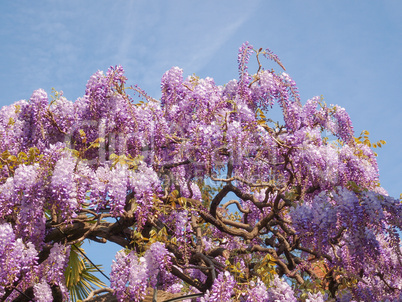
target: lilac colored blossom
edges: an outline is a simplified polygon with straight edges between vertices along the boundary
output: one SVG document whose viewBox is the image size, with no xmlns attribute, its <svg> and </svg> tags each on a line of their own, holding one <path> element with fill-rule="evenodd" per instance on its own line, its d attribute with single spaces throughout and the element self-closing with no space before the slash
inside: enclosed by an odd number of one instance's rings
<svg viewBox="0 0 402 302">
<path fill-rule="evenodd" d="M 268 48 L 266 48 L 262 53 L 265 57 L 269 59 L 274 61 L 284 69 L 284 68 L 279 58 L 276 54 L 272 53 L 274 52 Z"/>
<path fill-rule="evenodd" d="M 245 42 L 239 49 L 238 56 L 238 66 L 240 77 L 240 82 L 242 85 L 246 85 L 250 82 L 250 78 L 248 72 L 248 64 L 250 55 L 253 53 L 253 46 L 248 43 L 249 42 Z"/>
<path fill-rule="evenodd" d="M 127 266 L 127 262 L 126 260 L 127 256 L 123 251 L 119 251 L 115 256 L 115 260 L 113 260 L 111 268 L 110 280 L 111 284 L 111 288 L 115 290 L 115 293 L 118 299 L 121 301 L 124 299 L 124 295 L 129 274 L 129 270 Z M 137 259 L 133 260 L 136 261 Z"/>
<path fill-rule="evenodd" d="M 41 281 L 41 282 L 34 285 L 33 288 L 35 299 L 35 301 L 42 302 L 52 302 L 53 300 L 52 292 L 50 287 L 48 283 L 44 280 Z"/>
<path fill-rule="evenodd" d="M 6 287 L 12 286 L 15 281 L 29 282 L 34 276 L 35 278 L 38 253 L 32 243 L 24 244 L 21 239 L 16 237 L 11 225 L 9 223 L 0 224 L 0 264 L 1 268 L 0 275 L 0 297 L 4 296 Z M 20 280 L 23 275 L 26 279 L 24 280 Z"/>
<path fill-rule="evenodd" d="M 112 212 L 116 217 L 123 212 L 126 201 L 126 196 L 129 191 L 134 191 L 136 202 L 144 207 L 140 209 L 144 212 L 136 212 L 139 218 L 147 214 L 147 208 L 151 208 L 155 189 L 159 182 L 155 172 L 144 163 L 140 162 L 136 171 L 128 170 L 126 166 L 118 164 L 114 167 L 110 168 L 107 166 L 99 167 L 96 172 L 96 176 L 92 183 L 92 190 L 91 195 L 98 208 L 110 206 Z"/>
<path fill-rule="evenodd" d="M 40 170 L 38 163 L 33 165 L 20 165 L 15 171 L 13 177 L 9 177 L 0 187 L 0 217 L 6 217 L 10 215 L 19 222 L 16 225 L 15 230 L 18 236 L 31 237 L 32 242 L 36 245 L 40 245 L 44 237 L 45 229 L 45 225 L 43 209 L 43 193 L 42 180 L 39 174 Z"/>
<path fill-rule="evenodd" d="M 137 217 L 140 222 L 144 219 L 146 215 L 148 210 L 152 207 L 154 194 L 158 193 L 157 189 L 160 183 L 160 182 L 156 173 L 153 169 L 147 166 L 144 162 L 139 162 L 138 169 L 134 172 L 130 170 L 129 179 L 129 184 L 131 188 L 135 194 L 136 202 L 141 206 L 136 213 Z M 140 208 L 142 212 L 140 212 Z"/>
<path fill-rule="evenodd" d="M 154 242 L 146 252 L 144 256 L 146 263 L 151 287 L 155 287 L 157 282 L 158 274 L 163 271 L 167 270 L 171 265 L 169 253 L 164 244 L 159 242 Z"/>
<path fill-rule="evenodd" d="M 324 299 L 324 295 L 320 292 L 315 293 L 311 293 L 309 292 L 307 297 L 306 302 L 322 302 L 326 301 Z"/>
<path fill-rule="evenodd" d="M 42 263 L 40 265 L 38 269 L 38 274 L 42 279 L 47 281 L 47 283 L 51 284 L 55 284 L 59 286 L 64 297 L 66 300 L 68 297 L 68 292 L 65 284 L 65 280 L 64 271 L 67 265 L 69 258 L 70 250 L 70 246 L 66 246 L 59 243 L 55 243 L 51 249 L 49 257 Z"/>
<path fill-rule="evenodd" d="M 188 273 L 191 277 L 191 278 L 199 280 L 202 282 L 205 282 L 207 278 L 206 274 L 202 271 L 198 269 L 190 269 L 189 268 Z"/>
<path fill-rule="evenodd" d="M 128 188 L 128 174 L 127 167 L 117 164 L 113 170 L 112 168 L 109 172 L 108 194 L 108 198 L 110 198 L 109 202 L 111 206 L 111 213 L 117 216 L 123 212 L 126 203 L 126 199 Z"/>
<path fill-rule="evenodd" d="M 254 85 L 251 87 L 253 94 L 253 98 L 258 106 L 264 109 L 272 108 L 274 104 L 275 100 L 275 96 L 277 92 L 277 84 L 274 77 L 273 73 L 265 70 L 261 70 L 257 75 L 259 79 L 257 83 L 259 85 Z"/>
<path fill-rule="evenodd" d="M 26 147 L 30 144 L 36 145 L 39 149 L 43 149 L 47 143 L 45 134 L 49 124 L 49 122 L 42 117 L 44 117 L 46 108 L 48 104 L 48 100 L 47 93 L 43 89 L 39 89 L 34 91 L 30 99 L 29 106 L 22 108 L 21 113 L 21 118 L 25 121 L 25 125 L 23 126 L 24 132 L 24 141 L 23 146 Z"/>
<path fill-rule="evenodd" d="M 49 106 L 48 115 L 50 115 L 52 120 L 54 120 L 54 123 L 50 123 L 47 128 L 46 131 L 48 138 L 48 144 L 56 144 L 61 142 L 65 142 L 70 143 L 67 137 L 69 136 L 73 127 L 77 125 L 76 120 L 77 116 L 75 115 L 74 108 L 74 103 L 68 100 L 64 97 L 59 95 L 56 99 L 52 100 Z"/>
<path fill-rule="evenodd" d="M 181 84 L 182 84 L 183 80 L 183 70 L 177 67 L 173 67 L 163 75 L 162 80 L 161 88 L 162 92 L 161 105 L 170 108 L 175 98 L 181 98 L 181 95 L 184 88 Z"/>
<path fill-rule="evenodd" d="M 145 295 L 148 282 L 148 274 L 146 264 L 144 258 L 138 258 L 136 254 L 133 251 L 126 255 L 124 251 L 121 251 L 116 254 L 116 260 L 113 262 L 110 276 L 111 286 L 114 290 L 119 301 L 124 301 L 128 297 L 137 302 L 142 300 Z"/>
<path fill-rule="evenodd" d="M 15 242 L 14 247 L 14 251 L 19 253 L 20 259 L 21 261 L 19 266 L 21 271 L 21 274 L 26 276 L 25 277 L 29 280 L 32 276 L 33 278 L 36 271 L 36 263 L 38 259 L 38 252 L 32 242 L 27 242 L 25 245 L 23 242 L 19 237 Z"/>
<path fill-rule="evenodd" d="M 113 261 L 111 275 L 111 287 L 115 290 L 117 298 L 122 301 L 128 297 L 134 301 L 141 301 L 144 297 L 148 286 L 154 287 L 157 285 L 159 273 L 166 270 L 170 266 L 170 262 L 167 250 L 162 243 L 157 242 L 152 244 L 143 257 L 138 258 L 134 250 L 127 254 L 123 251 L 118 252 L 116 255 L 116 260 Z"/>
<path fill-rule="evenodd" d="M 102 71 L 98 71 L 92 75 L 88 81 L 86 85 L 86 95 L 92 97 L 97 97 L 101 98 L 107 96 L 109 88 L 107 84 L 107 79 L 103 72 Z"/>
<path fill-rule="evenodd" d="M 306 101 L 306 104 L 303 106 L 301 114 L 302 120 L 302 124 L 308 127 L 312 128 L 316 125 L 315 124 L 317 116 L 317 107 L 321 99 L 320 97 L 316 96 Z"/>
<path fill-rule="evenodd" d="M 340 138 L 347 142 L 348 142 L 353 139 L 353 133 L 354 135 L 352 123 L 348 114 L 344 108 L 337 106 L 334 107 L 335 111 L 334 117 L 337 126 L 336 133 Z"/>
<path fill-rule="evenodd" d="M 235 99 L 235 97 L 237 93 L 238 83 L 237 85 L 237 80 L 234 79 L 230 81 L 225 85 L 223 92 L 223 96 L 229 99 Z"/>
<path fill-rule="evenodd" d="M 249 289 L 247 297 L 245 301 L 248 302 L 265 302 L 269 301 L 269 297 L 267 289 L 264 283 L 263 283 L 259 278 L 255 284 L 253 281 L 249 283 L 251 288 Z"/>
<path fill-rule="evenodd" d="M 121 65 L 117 65 L 115 66 L 111 66 L 108 70 L 106 76 L 111 79 L 112 84 L 116 85 L 121 86 L 125 84 L 127 79 L 124 75 L 125 72 L 122 66 Z"/>
<path fill-rule="evenodd" d="M 290 212 L 296 232 L 310 233 L 309 237 L 304 235 L 301 241 L 307 246 L 314 247 L 321 252 L 335 255 L 339 262 L 336 264 L 343 267 L 348 274 L 359 274 L 364 271 L 363 278 L 367 276 L 366 284 L 371 284 L 370 290 L 376 290 L 380 292 L 367 292 L 368 287 L 361 287 L 359 291 L 354 292 L 358 297 L 376 297 L 387 296 L 382 291 L 378 277 L 367 277 L 372 274 L 376 275 L 375 270 L 380 266 L 382 271 L 393 275 L 392 281 L 388 280 L 388 284 L 395 282 L 395 288 L 402 279 L 400 261 L 390 261 L 390 249 L 400 250 L 399 235 L 394 233 L 386 221 L 390 220 L 388 211 L 394 212 L 391 217 L 400 217 L 399 211 L 392 207 L 397 203 L 391 199 L 387 199 L 372 192 L 363 192 L 359 194 L 340 188 L 334 192 L 327 194 L 323 193 L 314 198 L 312 202 L 306 202 Z M 342 249 L 332 249 L 331 244 L 343 231 Z M 382 236 L 384 231 L 391 235 L 386 244 Z M 393 221 L 397 226 L 401 222 Z M 401 252 L 397 251 L 393 253 L 397 255 Z"/>
<path fill-rule="evenodd" d="M 175 234 L 179 240 L 182 239 L 186 239 L 183 237 L 185 234 L 188 226 L 189 214 L 187 210 L 182 210 L 184 211 L 176 211 L 172 216 L 173 221 L 175 230 Z"/>
<path fill-rule="evenodd" d="M 2 107 L 0 111 L 0 131 L 2 139 L 2 143 L 0 146 L 2 152 L 7 150 L 12 153 L 16 153 L 21 149 L 24 142 L 23 136 L 24 134 L 24 126 L 25 122 L 20 118 L 21 107 L 22 109 L 30 104 L 25 100 L 21 100 L 11 105 Z"/>
<path fill-rule="evenodd" d="M 106 206 L 107 204 L 108 182 L 109 184 L 111 174 L 109 173 L 110 169 L 108 166 L 99 166 L 95 172 L 94 170 L 94 178 L 91 184 L 91 197 L 97 208 L 102 208 Z"/>
<path fill-rule="evenodd" d="M 209 302 L 232 301 L 231 297 L 233 293 L 234 285 L 235 287 L 236 282 L 233 276 L 229 272 L 225 271 L 224 273 L 219 273 L 212 286 L 211 290 L 207 291 L 202 299 L 201 297 L 201 302 Z"/>
<path fill-rule="evenodd" d="M 289 92 L 289 93 L 295 101 L 295 103 L 299 103 L 300 101 L 300 97 L 298 91 L 298 89 L 295 82 L 290 76 L 290 75 L 284 72 L 282 72 L 281 77 L 283 80 L 285 84 L 284 86 L 288 88 Z"/>
<path fill-rule="evenodd" d="M 177 284 L 173 284 L 169 286 L 166 290 L 166 291 L 174 294 L 176 293 L 180 293 L 182 291 L 183 287 L 184 286 L 180 283 L 175 283 Z"/>
<path fill-rule="evenodd" d="M 297 302 L 297 300 L 295 297 L 294 292 L 290 285 L 284 280 L 275 275 L 273 280 L 268 289 L 269 302 Z"/>
<path fill-rule="evenodd" d="M 68 217 L 74 217 L 75 212 L 79 206 L 77 192 L 77 187 L 75 177 L 74 170 L 76 166 L 76 160 L 70 156 L 66 157 L 63 157 L 57 162 L 53 172 L 51 183 L 51 189 L 54 197 L 53 198 L 54 205 L 56 209 L 60 210 L 64 219 L 68 219 Z"/>
</svg>

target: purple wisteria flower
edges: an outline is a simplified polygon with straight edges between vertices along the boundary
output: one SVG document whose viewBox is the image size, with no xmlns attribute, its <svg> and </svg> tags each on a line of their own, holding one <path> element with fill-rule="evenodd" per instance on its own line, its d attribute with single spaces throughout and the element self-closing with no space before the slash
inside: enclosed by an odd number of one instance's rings
<svg viewBox="0 0 402 302">
<path fill-rule="evenodd" d="M 256 283 L 252 281 L 251 283 L 250 281 L 250 287 L 251 287 L 248 292 L 247 298 L 246 298 L 245 302 L 265 302 L 269 301 L 269 297 L 268 293 L 267 288 L 263 282 L 259 279 L 258 279 Z"/>
<path fill-rule="evenodd" d="M 273 280 L 268 289 L 268 298 L 269 296 L 268 302 L 297 302 L 294 291 L 293 290 L 289 284 L 284 280 L 275 275 Z"/>
<path fill-rule="evenodd" d="M 159 273 L 168 269 L 171 264 L 170 259 L 169 253 L 165 246 L 165 244 L 160 242 L 154 242 L 146 252 L 144 256 L 151 287 L 155 287 L 157 283 L 158 275 Z"/>
<path fill-rule="evenodd" d="M 16 238 L 13 228 L 10 223 L 0 224 L 0 268 L 1 266 L 0 275 L 0 298 L 4 295 L 6 287 L 13 285 L 17 281 L 24 283 L 29 283 L 35 276 L 37 272 L 37 265 L 38 253 L 34 246 L 31 242 L 24 244 L 21 238 Z M 26 280 L 20 280 L 23 276 Z"/>
<path fill-rule="evenodd" d="M 41 282 L 34 285 L 33 288 L 34 293 L 35 301 L 40 302 L 51 302 L 53 301 L 53 297 L 51 289 L 48 283 L 44 280 L 41 281 Z"/>
<path fill-rule="evenodd" d="M 126 255 L 124 251 L 121 251 L 116 254 L 116 260 L 113 261 L 112 268 L 110 276 L 111 286 L 115 291 L 116 296 L 119 301 L 125 301 L 126 297 L 132 299 L 132 301 L 137 302 L 141 301 L 145 295 L 148 282 L 148 276 L 147 269 L 144 258 L 138 258 L 136 254 L 133 251 Z"/>
<path fill-rule="evenodd" d="M 138 258 L 135 252 L 132 251 L 127 254 L 122 250 L 117 253 L 112 265 L 111 275 L 111 288 L 113 288 L 119 301 L 123 301 L 127 298 L 129 298 L 133 301 L 140 301 L 145 297 L 147 286 L 156 287 L 158 280 L 158 276 L 160 272 L 166 270 L 170 264 L 169 254 L 163 243 L 157 242 L 152 244 L 143 257 Z"/>
<path fill-rule="evenodd" d="M 66 246 L 59 243 L 55 243 L 51 249 L 49 257 L 43 262 L 39 265 L 38 270 L 38 277 L 43 281 L 45 281 L 49 284 L 54 284 L 59 286 L 64 298 L 67 299 L 69 295 L 68 290 L 66 287 L 64 271 L 68 263 L 70 252 L 70 246 Z"/>
<path fill-rule="evenodd" d="M 324 296 L 321 292 L 313 293 L 309 292 L 307 297 L 306 302 L 322 302 L 326 301 L 325 297 Z"/>
<path fill-rule="evenodd" d="M 75 216 L 75 212 L 79 206 L 77 198 L 77 188 L 74 171 L 76 164 L 76 160 L 71 156 L 61 157 L 57 162 L 53 172 L 52 181 L 51 179 L 52 201 L 55 209 L 60 210 L 61 214 L 64 219 L 68 219 Z"/>
<path fill-rule="evenodd" d="M 226 272 L 219 273 L 213 284 L 211 289 L 206 292 L 205 295 L 201 298 L 201 302 L 213 302 L 228 301 L 232 301 L 232 297 L 231 299 L 236 282 L 233 276 L 229 272 L 225 271 Z"/>
</svg>

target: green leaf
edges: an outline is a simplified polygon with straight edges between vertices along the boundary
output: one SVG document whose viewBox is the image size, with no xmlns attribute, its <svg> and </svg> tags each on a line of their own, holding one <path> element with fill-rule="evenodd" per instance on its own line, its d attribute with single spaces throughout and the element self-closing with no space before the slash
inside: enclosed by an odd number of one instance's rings
<svg viewBox="0 0 402 302">
<path fill-rule="evenodd" d="M 19 113 L 21 109 L 21 105 L 15 105 L 15 113 L 18 114 Z"/>
<path fill-rule="evenodd" d="M 18 160 L 16 156 L 14 155 L 10 155 L 7 159 L 8 161 L 13 162 L 17 162 Z"/>
<path fill-rule="evenodd" d="M 24 162 L 28 160 L 28 157 L 26 153 L 22 152 L 21 151 L 18 155 L 18 161 L 20 162 Z"/>
<path fill-rule="evenodd" d="M 109 158 L 110 160 L 114 160 L 114 159 L 118 158 L 118 155 L 114 153 L 110 155 Z"/>
<path fill-rule="evenodd" d="M 1 155 L 1 157 L 3 160 L 7 160 L 7 158 L 11 155 L 9 151 L 8 150 L 4 151 Z"/>
<path fill-rule="evenodd" d="M 79 129 L 79 133 L 83 143 L 86 143 L 87 139 L 86 134 L 83 129 Z"/>
<path fill-rule="evenodd" d="M 94 274 L 98 270 L 84 257 L 83 257 L 79 250 L 83 253 L 85 251 L 81 248 L 82 242 L 79 244 L 73 245 L 70 252 L 70 256 L 68 264 L 64 274 L 65 275 L 66 285 L 70 293 L 71 299 L 74 302 L 85 299 L 96 287 L 103 287 L 106 285 L 98 278 Z M 98 264 L 97 268 L 101 268 Z"/>
</svg>

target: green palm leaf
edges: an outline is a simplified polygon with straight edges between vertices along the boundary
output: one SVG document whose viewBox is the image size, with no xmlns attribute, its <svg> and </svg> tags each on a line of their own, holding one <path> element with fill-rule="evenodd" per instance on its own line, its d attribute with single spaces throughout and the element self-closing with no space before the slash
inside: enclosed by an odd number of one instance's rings
<svg viewBox="0 0 402 302">
<path fill-rule="evenodd" d="M 89 294 L 92 291 L 97 287 L 102 287 L 107 286 L 98 278 L 93 274 L 97 271 L 96 267 L 91 264 L 80 252 L 84 253 L 84 250 L 81 248 L 82 242 L 72 246 L 70 253 L 69 261 L 67 267 L 65 271 L 65 275 L 66 285 L 70 293 L 71 300 L 74 302 L 85 299 Z M 96 265 L 97 267 L 101 269 L 101 266 Z"/>
</svg>

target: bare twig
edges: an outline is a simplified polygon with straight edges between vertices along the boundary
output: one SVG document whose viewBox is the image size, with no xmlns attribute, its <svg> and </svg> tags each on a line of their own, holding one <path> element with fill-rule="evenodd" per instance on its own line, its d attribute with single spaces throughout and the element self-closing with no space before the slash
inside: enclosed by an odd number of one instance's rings
<svg viewBox="0 0 402 302">
<path fill-rule="evenodd" d="M 114 294 L 114 290 L 110 288 L 103 288 L 95 290 L 94 290 L 90 293 L 86 299 L 82 300 L 82 302 L 87 302 L 91 300 L 95 295 L 105 292 L 108 292 Z"/>
</svg>

